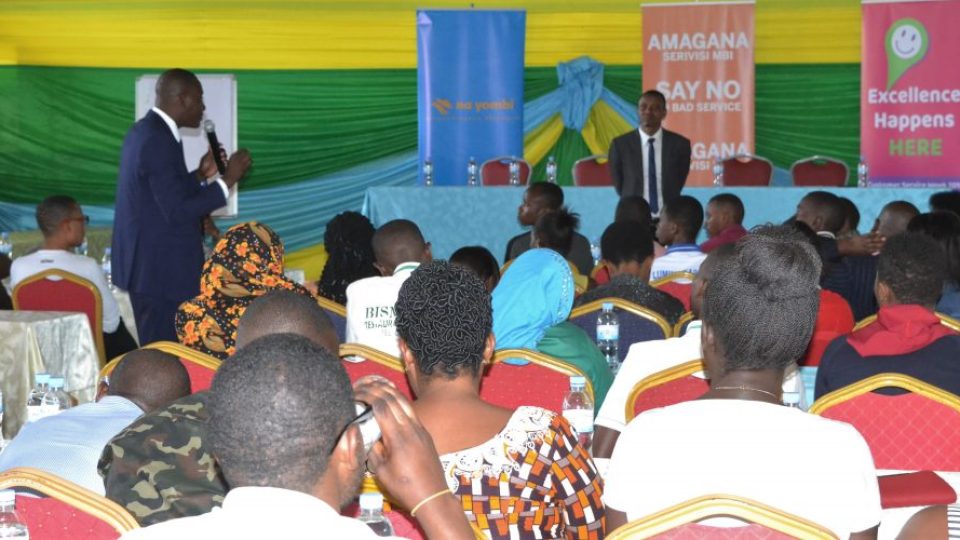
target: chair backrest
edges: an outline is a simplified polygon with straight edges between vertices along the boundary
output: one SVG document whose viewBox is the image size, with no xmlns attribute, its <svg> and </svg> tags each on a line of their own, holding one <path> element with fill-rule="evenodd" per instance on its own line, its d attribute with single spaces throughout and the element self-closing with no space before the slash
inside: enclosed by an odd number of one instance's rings
<svg viewBox="0 0 960 540">
<path fill-rule="evenodd" d="M 57 269 L 50 269 L 25 278 L 14 288 L 12 298 L 14 310 L 80 312 L 87 316 L 102 366 L 106 361 L 102 330 L 102 299 L 99 291 L 93 283 L 75 274 Z"/>
<path fill-rule="evenodd" d="M 689 272 L 674 272 L 660 278 L 651 282 L 651 286 L 669 294 L 681 302 L 686 310 L 691 310 L 691 304 L 692 282 L 696 276 Z"/>
<path fill-rule="evenodd" d="M 694 314 L 690 311 L 687 311 L 679 318 L 673 329 L 673 337 L 679 337 L 683 336 L 686 332 L 689 325 L 695 318 Z"/>
<path fill-rule="evenodd" d="M 184 366 L 190 379 L 192 393 L 209 390 L 215 373 L 221 364 L 221 360 L 175 342 L 165 341 L 157 341 L 142 348 L 160 350 L 177 357 Z M 122 355 L 113 359 L 100 370 L 100 376 L 101 380 L 112 372 L 123 357 Z"/>
<path fill-rule="evenodd" d="M 404 367 L 400 359 L 371 347 L 355 343 L 345 343 L 340 346 L 339 354 L 342 364 L 346 370 L 349 378 L 353 382 L 367 375 L 379 375 L 393 382 L 396 386 L 406 397 L 413 399 L 413 394 L 406 377 Z"/>
<path fill-rule="evenodd" d="M 591 381 L 584 372 L 577 367 L 545 354 L 527 349 L 503 349 L 495 352 L 493 360 L 481 380 L 480 397 L 486 401 L 512 410 L 523 405 L 540 407 L 557 412 L 561 409 L 563 396 L 570 390 L 569 380 L 571 376 L 577 375 L 586 377 L 586 392 L 593 400 L 594 394 Z M 525 365 L 515 365 L 503 363 L 508 359 L 518 359 L 530 362 Z"/>
<path fill-rule="evenodd" d="M 646 377 L 635 384 L 628 395 L 625 406 L 625 417 L 628 422 L 643 411 L 667 406 L 696 399 L 706 393 L 709 389 L 709 380 L 694 375 L 704 371 L 704 366 L 702 360 L 693 360 L 658 372 Z"/>
<path fill-rule="evenodd" d="M 318 303 L 328 316 L 334 327 L 339 340 L 342 344 L 346 339 L 346 309 L 343 305 L 328 299 L 320 297 Z"/>
<path fill-rule="evenodd" d="M 631 522 L 607 534 L 607 540 L 621 540 L 645 538 L 694 540 L 727 539 L 837 539 L 836 535 L 824 527 L 797 516 L 779 510 L 754 500 L 725 494 L 703 496 L 678 504 L 646 517 Z M 741 527 L 717 527 L 696 523 L 713 517 L 733 517 L 748 523 Z"/>
<path fill-rule="evenodd" d="M 769 186 L 773 173 L 773 165 L 768 159 L 749 154 L 740 154 L 722 161 L 722 186 Z"/>
<path fill-rule="evenodd" d="M 578 187 L 595 187 L 599 186 L 603 187 L 612 186 L 612 180 L 609 167 L 609 162 L 606 154 L 596 154 L 577 160 L 572 167 L 572 173 L 574 185 Z"/>
<path fill-rule="evenodd" d="M 521 158 L 508 156 L 499 156 L 486 161 L 481 165 L 480 170 L 481 183 L 485 186 L 503 186 L 510 185 L 509 165 L 511 160 L 516 160 L 520 166 L 519 175 L 519 179 L 520 185 L 527 185 L 531 172 L 531 167 L 528 161 Z"/>
<path fill-rule="evenodd" d="M 941 324 L 957 332 L 960 332 L 960 321 L 944 314 L 937 312 L 935 314 L 940 320 Z M 877 315 L 875 314 L 864 318 L 855 325 L 852 331 L 855 332 L 871 324 L 877 320 Z"/>
<path fill-rule="evenodd" d="M 59 540 L 67 537 L 73 540 L 98 540 L 115 539 L 124 533 L 140 527 L 134 517 L 117 503 L 52 474 L 36 469 L 23 467 L 11 469 L 0 475 L 0 489 L 17 489 L 16 511 L 26 525 L 32 540 Z M 40 497 L 20 495 L 23 491 L 44 495 Z"/>
<path fill-rule="evenodd" d="M 871 450 L 876 469 L 960 471 L 960 445 L 956 444 L 956 437 L 960 430 L 960 397 L 909 376 L 893 373 L 883 373 L 865 379 L 820 397 L 811 407 L 808 412 L 851 424 L 862 434 Z M 895 395 L 880 394 L 873 391 L 882 388 L 897 388 L 908 392 Z"/>
<path fill-rule="evenodd" d="M 795 186 L 811 187 L 816 186 L 824 186 L 843 187 L 847 182 L 849 171 L 847 164 L 838 159 L 825 156 L 815 155 L 794 162 L 791 167 L 791 175 Z"/>
<path fill-rule="evenodd" d="M 602 310 L 603 303 L 612 303 L 618 316 L 619 327 L 618 356 L 621 361 L 625 358 L 630 346 L 634 343 L 653 340 L 664 339 L 673 335 L 673 329 L 661 315 L 649 309 L 619 298 L 610 297 L 596 300 L 580 306 L 571 311 L 569 320 L 582 329 L 592 338 L 596 337 L 597 320 Z"/>
</svg>

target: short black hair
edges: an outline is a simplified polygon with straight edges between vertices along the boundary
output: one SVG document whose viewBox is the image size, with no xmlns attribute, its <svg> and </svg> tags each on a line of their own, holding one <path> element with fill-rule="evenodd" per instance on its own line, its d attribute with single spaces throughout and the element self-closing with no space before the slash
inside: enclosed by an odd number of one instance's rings
<svg viewBox="0 0 960 540">
<path fill-rule="evenodd" d="M 930 196 L 929 203 L 931 210 L 938 211 L 947 211 L 960 215 L 960 191 L 944 191 L 935 193 Z"/>
<path fill-rule="evenodd" d="M 936 240 L 924 234 L 907 232 L 896 235 L 888 239 L 881 250 L 878 261 L 877 280 L 887 285 L 892 290 L 899 304 L 917 304 L 927 306 L 934 306 L 941 295 L 944 283 L 947 277 L 947 265 L 946 254 Z"/>
<path fill-rule="evenodd" d="M 745 209 L 742 200 L 737 196 L 731 193 L 721 193 L 714 196 L 708 201 L 708 204 L 713 204 L 719 207 L 724 207 L 730 210 L 736 223 L 742 225 L 745 214 Z"/>
<path fill-rule="evenodd" d="M 328 350 L 333 355 L 338 356 L 338 340 L 336 336 L 336 330 L 329 317 L 313 298 L 287 290 L 272 290 L 250 303 L 240 318 L 236 334 L 237 348 L 241 347 L 265 335 L 283 333 L 291 333 L 303 336 L 328 349 L 334 345 L 334 350 Z"/>
<path fill-rule="evenodd" d="M 704 296 L 703 321 L 712 328 L 725 359 L 727 371 L 743 370 L 784 369 L 802 356 L 810 342 L 819 305 L 818 279 L 822 265 L 813 246 L 802 238 L 798 232 L 786 226 L 767 226 L 757 227 L 736 243 L 733 255 L 718 264 Z"/>
<path fill-rule="evenodd" d="M 564 203 L 564 193 L 562 189 L 559 185 L 548 182 L 536 182 L 529 185 L 527 190 L 531 196 L 536 196 L 542 200 L 544 208 L 553 211 L 561 209 Z"/>
<path fill-rule="evenodd" d="M 634 195 L 622 197 L 619 201 L 616 207 L 614 221 L 638 221 L 641 223 L 645 223 L 649 226 L 652 221 L 650 204 L 643 197 Z"/>
<path fill-rule="evenodd" d="M 681 195 L 667 202 L 662 211 L 668 216 L 669 220 L 675 224 L 683 231 L 684 235 L 692 241 L 695 240 L 703 223 L 704 215 L 703 207 L 699 201 L 693 197 L 685 195 Z"/>
<path fill-rule="evenodd" d="M 44 237 L 48 237 L 55 233 L 63 221 L 71 217 L 70 214 L 79 206 L 76 200 L 71 197 L 64 195 L 55 195 L 46 198 L 36 207 L 36 219 L 38 226 Z"/>
<path fill-rule="evenodd" d="M 492 278 L 494 286 L 499 282 L 500 276 L 500 270 L 498 262 L 491 252 L 484 247 L 480 246 L 466 246 L 459 249 L 451 255 L 449 262 L 466 268 L 470 270 L 479 277 L 483 283 Z"/>
<path fill-rule="evenodd" d="M 124 397 L 134 402 L 148 413 L 163 407 L 191 393 L 191 383 L 186 369 L 176 356 L 156 349 L 138 349 L 126 353 L 110 375 L 107 394 Z"/>
<path fill-rule="evenodd" d="M 784 225 L 800 233 L 804 239 L 812 245 L 816 250 L 821 262 L 821 267 L 820 282 L 834 269 L 834 263 L 823 260 L 821 248 L 824 240 L 805 222 L 797 220 L 792 220 Z"/>
<path fill-rule="evenodd" d="M 346 302 L 345 290 L 349 284 L 360 279 L 380 275 L 373 265 L 374 261 L 372 241 L 375 230 L 369 219 L 358 212 L 347 211 L 339 214 L 327 223 L 323 237 L 325 249 L 328 256 L 318 283 L 318 291 L 319 295 L 342 304 Z"/>
<path fill-rule="evenodd" d="M 659 100 L 666 109 L 666 97 L 663 93 L 659 91 L 654 89 L 650 89 L 642 93 L 640 97 L 641 101 L 645 97 L 653 97 Z"/>
<path fill-rule="evenodd" d="M 843 207 L 844 213 L 844 223 L 845 225 L 849 224 L 849 229 L 856 232 L 859 226 L 861 215 L 855 203 L 847 197 L 839 197 L 839 201 Z"/>
<path fill-rule="evenodd" d="M 396 327 L 398 336 L 403 339 L 416 359 L 418 370 L 425 375 L 431 375 L 439 368 L 439 373 L 451 379 L 466 370 L 473 376 L 479 376 L 486 340 L 492 331 L 492 310 L 491 297 L 478 277 L 465 268 L 439 260 L 420 265 L 401 286 L 396 303 Z"/>
<path fill-rule="evenodd" d="M 568 208 L 564 207 L 558 210 L 546 213 L 538 219 L 534 227 L 534 233 L 539 242 L 539 247 L 552 249 L 566 258 L 571 250 L 574 236 L 580 225 L 579 214 L 570 212 Z"/>
<path fill-rule="evenodd" d="M 908 224 L 907 231 L 926 234 L 936 240 L 944 250 L 947 259 L 948 279 L 956 283 L 960 283 L 960 215 L 947 211 L 935 211 L 935 212 L 917 215 Z"/>
<path fill-rule="evenodd" d="M 843 203 L 840 202 L 840 198 L 832 193 L 824 191 L 811 191 L 802 198 L 813 205 L 813 210 L 818 216 L 822 217 L 824 230 L 835 234 L 842 229 L 845 219 L 845 213 Z"/>
<path fill-rule="evenodd" d="M 209 402 L 210 414 L 209 428 L 211 448 L 229 485 L 233 488 L 247 486 L 279 487 L 309 493 L 326 471 L 330 455 L 338 441 L 337 437 L 355 414 L 353 393 L 349 379 L 340 361 L 324 349 L 304 337 L 293 334 L 274 334 L 259 338 L 240 350 L 219 368 L 213 380 Z"/>
<path fill-rule="evenodd" d="M 375 232 L 372 239 L 372 245 L 376 261 L 380 264 L 389 268 L 393 268 L 404 262 L 420 261 L 426 247 L 426 243 L 420 229 L 414 222 L 404 219 L 396 219 L 386 223 Z"/>
<path fill-rule="evenodd" d="M 601 252 L 603 259 L 616 265 L 632 261 L 640 263 L 653 256 L 653 236 L 649 227 L 638 221 L 617 221 L 607 227 L 601 238 Z"/>
</svg>

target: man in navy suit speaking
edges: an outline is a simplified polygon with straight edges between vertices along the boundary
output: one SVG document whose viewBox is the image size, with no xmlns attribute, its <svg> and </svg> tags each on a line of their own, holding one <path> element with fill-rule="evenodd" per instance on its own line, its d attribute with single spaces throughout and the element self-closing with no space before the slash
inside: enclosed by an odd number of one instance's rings
<svg viewBox="0 0 960 540">
<path fill-rule="evenodd" d="M 174 315 L 180 303 L 199 294 L 200 271 L 204 260 L 202 245 L 204 217 L 226 203 L 230 188 L 245 175 L 252 162 L 247 150 L 239 150 L 227 160 L 225 173 L 214 181 L 206 181 L 218 174 L 212 152 L 222 152 L 219 148 L 210 150 L 201 160 L 197 170 L 188 171 L 184 159 L 179 127 L 199 128 L 204 112 L 202 84 L 192 72 L 173 68 L 163 73 L 157 81 L 155 106 L 130 129 L 123 143 L 119 169 L 112 243 L 112 280 L 118 287 L 129 291 L 141 345 L 161 340 L 176 341 Z"/>
</svg>

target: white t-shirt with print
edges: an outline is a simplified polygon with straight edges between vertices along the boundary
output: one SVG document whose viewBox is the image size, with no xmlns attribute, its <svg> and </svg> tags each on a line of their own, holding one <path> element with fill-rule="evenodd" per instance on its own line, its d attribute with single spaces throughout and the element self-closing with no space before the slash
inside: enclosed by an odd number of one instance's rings
<svg viewBox="0 0 960 540">
<path fill-rule="evenodd" d="M 397 266 L 392 276 L 382 277 L 378 276 L 362 279 L 350 284 L 346 290 L 346 342 L 365 345 L 394 356 L 399 356 L 395 323 L 395 307 L 400 287 L 420 264 L 413 262 L 406 262 Z"/>
</svg>

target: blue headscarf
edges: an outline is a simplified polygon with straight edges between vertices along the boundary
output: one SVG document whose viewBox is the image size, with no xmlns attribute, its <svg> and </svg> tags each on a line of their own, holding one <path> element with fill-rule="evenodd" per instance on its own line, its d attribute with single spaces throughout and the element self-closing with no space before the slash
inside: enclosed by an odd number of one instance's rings
<svg viewBox="0 0 960 540">
<path fill-rule="evenodd" d="M 492 294 L 493 326 L 497 349 L 514 348 L 534 349 L 543 336 L 547 329 L 567 319 L 574 301 L 574 283 L 572 273 L 566 260 L 552 249 L 533 249 L 524 253 L 512 262 Z"/>
</svg>

